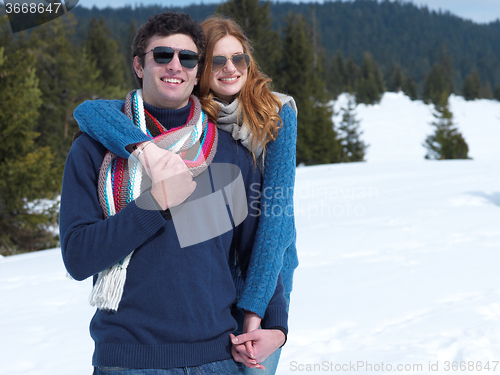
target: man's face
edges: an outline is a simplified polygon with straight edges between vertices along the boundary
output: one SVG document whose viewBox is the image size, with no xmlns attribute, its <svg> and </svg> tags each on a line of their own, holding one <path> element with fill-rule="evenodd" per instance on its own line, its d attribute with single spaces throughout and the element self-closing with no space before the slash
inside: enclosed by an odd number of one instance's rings
<svg viewBox="0 0 500 375">
<path fill-rule="evenodd" d="M 145 102 L 158 108 L 169 109 L 178 109 L 187 105 L 194 87 L 198 81 L 197 75 L 198 69 L 198 65 L 194 68 L 186 68 L 180 64 L 178 50 L 190 50 L 198 53 L 197 48 L 191 37 L 183 34 L 176 34 L 165 37 L 155 35 L 151 38 L 145 52 L 150 51 L 156 47 L 164 46 L 173 48 L 176 51 L 172 60 L 167 64 L 160 64 L 156 63 L 153 57 L 153 52 L 147 53 L 144 58 L 144 66 L 141 66 L 139 58 L 136 56 L 133 63 L 136 73 L 143 81 L 143 97 Z"/>
</svg>

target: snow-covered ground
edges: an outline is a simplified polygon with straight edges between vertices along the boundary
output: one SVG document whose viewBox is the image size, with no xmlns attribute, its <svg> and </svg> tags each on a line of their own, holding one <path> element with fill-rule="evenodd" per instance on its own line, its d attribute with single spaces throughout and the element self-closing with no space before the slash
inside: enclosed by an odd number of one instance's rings
<svg viewBox="0 0 500 375">
<path fill-rule="evenodd" d="M 402 93 L 386 93 L 380 104 L 369 106 L 360 103 L 356 109 L 357 117 L 361 122 L 361 126 L 364 132 L 363 138 L 370 146 L 367 151 L 367 159 L 370 163 L 374 162 L 395 160 L 404 161 L 421 161 L 426 154 L 426 149 L 422 145 L 426 137 L 434 131 L 434 127 L 429 125 L 433 120 L 433 105 L 427 105 L 421 101 L 412 101 Z M 464 137 L 469 146 L 469 157 L 479 160 L 500 160 L 500 148 L 498 144 L 500 137 L 500 103 L 496 101 L 485 100 L 465 101 L 463 97 L 451 95 L 449 100 L 454 122 Z M 340 113 L 340 108 L 347 106 L 348 95 L 344 94 L 340 96 L 335 105 L 335 112 Z M 337 126 L 340 122 L 341 114 L 334 118 Z"/>
<path fill-rule="evenodd" d="M 419 101 L 413 102 L 401 94 L 386 93 L 380 105 L 357 107 L 357 116 L 364 131 L 363 139 L 370 144 L 365 162 L 299 168 L 297 172 L 296 205 L 300 266 L 296 272 L 292 297 L 289 340 L 283 350 L 278 374 L 322 373 L 369 374 L 375 373 L 428 374 L 473 374 L 500 373 L 500 146 L 500 102 L 481 100 L 466 102 L 458 96 L 450 99 L 455 121 L 469 145 L 471 160 L 453 161 L 425 161 L 422 143 L 431 130 L 431 107 Z M 94 310 L 87 303 L 92 281 L 77 282 L 66 278 L 59 248 L 31 254 L 0 258 L 0 375 L 87 375 L 91 373 L 90 361 L 93 347 L 87 328 Z M 343 95 L 336 104 L 338 110 L 346 99 Z"/>
</svg>

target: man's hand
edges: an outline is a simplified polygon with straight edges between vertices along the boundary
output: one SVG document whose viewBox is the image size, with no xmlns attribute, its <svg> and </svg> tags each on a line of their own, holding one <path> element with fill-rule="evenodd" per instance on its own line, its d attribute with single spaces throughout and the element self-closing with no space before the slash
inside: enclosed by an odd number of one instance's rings
<svg viewBox="0 0 500 375">
<path fill-rule="evenodd" d="M 151 145 L 147 142 L 139 146 L 141 146 L 137 156 L 140 162 L 141 162 L 152 181 L 152 186 L 151 193 L 163 210 L 179 205 L 191 195 L 196 187 L 196 183 L 193 179 L 191 173 L 180 156 L 169 151 L 157 147 L 154 143 Z"/>
<path fill-rule="evenodd" d="M 285 335 L 282 331 L 273 329 L 258 329 L 235 337 L 232 333 L 230 337 L 233 344 L 232 349 L 232 354 L 235 361 L 241 362 L 246 366 L 250 368 L 259 368 L 264 370 L 265 368 L 261 363 L 285 343 Z M 251 343 L 249 351 L 247 343 Z"/>
</svg>

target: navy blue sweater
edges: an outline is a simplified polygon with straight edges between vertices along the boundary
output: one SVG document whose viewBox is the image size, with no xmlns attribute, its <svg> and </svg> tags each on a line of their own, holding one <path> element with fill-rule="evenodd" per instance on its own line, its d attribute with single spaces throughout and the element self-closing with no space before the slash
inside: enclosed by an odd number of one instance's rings
<svg viewBox="0 0 500 375">
<path fill-rule="evenodd" d="M 99 169 L 106 151 L 105 147 L 85 134 L 77 139 L 70 150 L 64 171 L 60 216 L 61 247 L 66 268 L 75 279 L 82 280 L 94 275 L 118 262 L 132 251 L 136 250 L 127 269 L 127 278 L 122 299 L 116 313 L 98 310 L 90 325 L 91 335 L 95 342 L 93 366 L 119 366 L 131 368 L 167 368 L 193 366 L 231 358 L 229 334 L 236 329 L 236 323 L 230 313 L 235 297 L 235 288 L 229 263 L 230 252 L 235 249 L 244 275 L 248 264 L 258 222 L 256 202 L 251 202 L 248 187 L 255 183 L 260 184 L 260 173 L 253 163 L 251 155 L 228 134 L 220 131 L 217 152 L 210 167 L 195 180 L 206 179 L 208 173 L 214 192 L 213 168 L 221 163 L 229 163 L 239 168 L 247 190 L 248 215 L 242 223 L 225 233 L 205 242 L 182 248 L 179 243 L 173 221 L 155 209 L 156 205 L 151 194 L 146 192 L 114 216 L 104 220 L 97 194 Z M 283 285 L 280 277 L 274 296 L 269 305 L 262 324 L 264 328 L 279 326 L 287 328 L 286 302 L 283 296 Z M 202 184 L 198 184 L 193 196 L 197 196 Z M 192 231 L 200 230 L 193 226 Z"/>
<path fill-rule="evenodd" d="M 265 168 L 262 185 L 262 193 L 252 193 L 260 196 L 260 204 L 263 213 L 260 217 L 246 279 L 240 286 L 240 298 L 237 307 L 254 312 L 263 317 L 275 289 L 279 274 L 282 274 L 285 294 L 288 298 L 292 290 L 293 274 L 298 264 L 295 223 L 293 208 L 293 194 L 295 178 L 297 125 L 296 113 L 286 104 L 280 113 L 283 123 L 276 140 L 269 142 L 266 147 Z M 75 109 L 74 116 L 81 130 L 100 142 L 119 156 L 126 158 L 130 155 L 125 146 L 147 141 L 149 137 L 140 131 L 126 115 L 121 113 L 124 101 L 90 100 L 84 102 Z M 169 118 L 159 122 L 166 124 L 173 120 Z M 149 106 L 144 106 L 149 112 Z"/>
</svg>

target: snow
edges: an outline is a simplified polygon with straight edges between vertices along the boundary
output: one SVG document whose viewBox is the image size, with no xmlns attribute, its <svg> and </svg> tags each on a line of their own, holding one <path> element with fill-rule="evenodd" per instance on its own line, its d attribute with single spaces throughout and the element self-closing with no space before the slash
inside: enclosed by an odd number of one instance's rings
<svg viewBox="0 0 500 375">
<path fill-rule="evenodd" d="M 396 159 L 402 161 L 420 161 L 426 155 L 426 150 L 422 145 L 426 136 L 432 133 L 434 128 L 428 124 L 434 121 L 432 105 L 427 105 L 421 101 L 412 101 L 401 92 L 399 93 L 385 93 L 380 104 L 374 105 L 359 104 L 356 110 L 357 119 L 361 120 L 361 126 L 364 132 L 363 139 L 370 144 L 366 159 L 370 162 L 391 161 Z M 449 100 L 450 104 L 450 109 L 454 116 L 453 120 L 469 145 L 469 158 L 485 160 L 499 159 L 500 153 L 497 143 L 500 138 L 500 105 L 499 101 L 483 100 L 465 101 L 464 97 L 451 95 Z M 340 108 L 347 106 L 348 94 L 343 94 L 338 99 L 335 105 L 335 112 L 339 113 L 334 119 L 337 126 L 341 120 Z"/>
<path fill-rule="evenodd" d="M 466 102 L 460 97 L 451 97 L 450 101 L 456 124 L 469 145 L 471 160 L 449 161 L 427 161 L 422 143 L 426 135 L 431 133 L 432 107 L 417 101 L 413 102 L 401 94 L 386 93 L 378 106 L 357 106 L 357 116 L 364 131 L 363 138 L 370 145 L 365 162 L 297 168 L 295 201 L 300 265 L 296 272 L 291 302 L 289 339 L 282 352 L 278 374 L 303 373 L 352 373 L 475 374 L 500 371 L 500 178 L 499 174 L 500 148 L 495 144 L 500 138 L 500 102 L 484 100 Z M 93 344 L 87 329 L 94 310 L 87 304 L 92 281 L 76 282 L 66 277 L 59 249 L 0 258 L 0 375 L 90 375 Z M 344 94 L 336 103 L 337 111 L 346 100 Z"/>
</svg>

